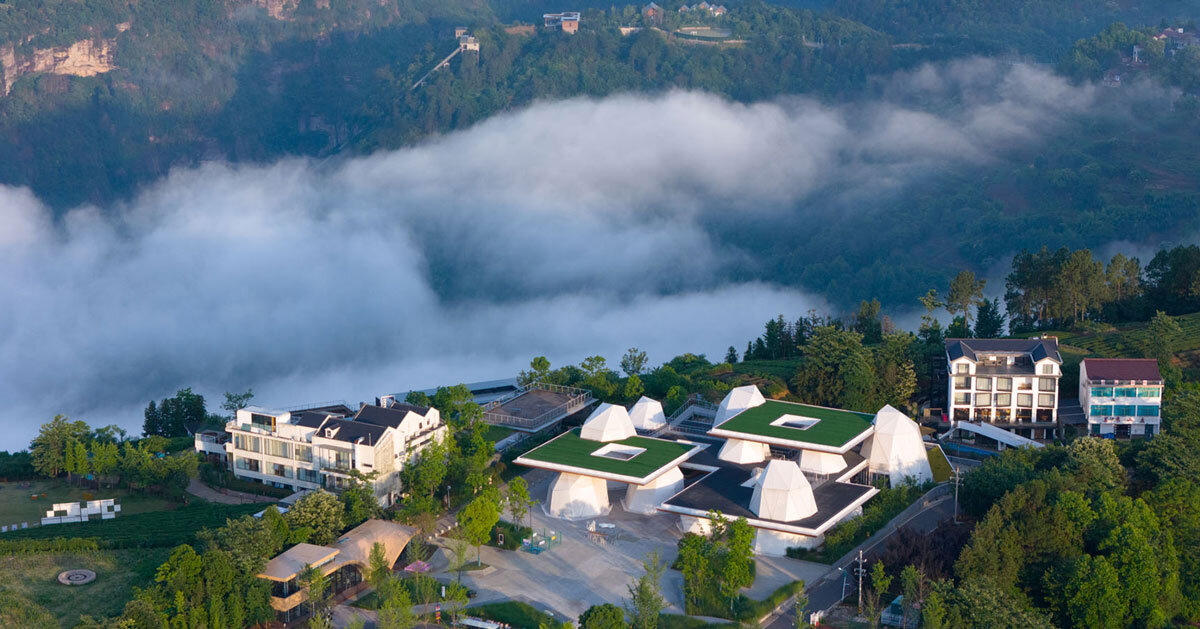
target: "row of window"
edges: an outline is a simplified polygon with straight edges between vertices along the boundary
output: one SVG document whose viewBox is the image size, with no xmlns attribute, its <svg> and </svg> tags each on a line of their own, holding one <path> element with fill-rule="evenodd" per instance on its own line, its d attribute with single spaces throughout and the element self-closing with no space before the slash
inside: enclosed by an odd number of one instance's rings
<svg viewBox="0 0 1200 629">
<path fill-rule="evenodd" d="M 1039 371 L 1043 375 L 1054 375 L 1055 373 L 1054 365 L 1050 363 L 1042 364 Z M 968 363 L 959 363 L 955 365 L 955 373 L 960 375 L 965 374 L 969 374 L 970 372 Z M 993 361 L 985 361 L 985 364 L 1000 364 L 999 362 Z"/>
<path fill-rule="evenodd" d="M 258 436 L 235 433 L 234 438 L 235 449 L 244 451 L 260 453 L 283 458 L 293 458 L 298 461 L 307 462 L 312 462 L 312 446 L 301 444 L 295 444 L 285 441 L 274 439 L 262 438 Z"/>
<path fill-rule="evenodd" d="M 1134 416 L 1149 417 L 1155 417 L 1159 416 L 1160 410 L 1158 406 L 1150 405 L 1092 405 L 1090 415 L 1095 416 L 1115 416 L 1130 417 Z"/>
<path fill-rule="evenodd" d="M 1013 391 L 1013 378 L 1007 377 L 990 377 L 980 376 L 974 378 L 974 389 L 982 391 L 991 391 L 993 387 L 993 379 L 996 391 Z M 972 378 L 968 376 L 954 376 L 954 388 L 960 390 L 972 388 Z M 1057 387 L 1057 379 L 1041 378 L 1038 382 L 1038 390 L 1054 392 Z M 1019 390 L 1032 390 L 1032 383 L 1024 382 L 1018 385 Z"/>
<path fill-rule="evenodd" d="M 318 471 L 305 468 L 296 468 L 276 463 L 268 463 L 264 466 L 259 460 L 240 457 L 235 457 L 234 464 L 236 469 L 257 473 L 267 474 L 283 478 L 290 479 L 294 477 L 299 480 L 316 483 L 320 483 L 320 475 Z"/>
<path fill-rule="evenodd" d="M 1161 388 L 1157 387 L 1091 387 L 1091 395 L 1094 397 L 1129 397 L 1154 398 L 1161 397 Z"/>
<path fill-rule="evenodd" d="M 1013 397 L 1012 393 L 975 393 L 974 398 L 974 406 L 992 406 L 994 400 L 994 405 L 1000 407 L 1012 407 Z M 1038 394 L 1037 399 L 1038 407 L 1049 408 L 1056 406 L 1055 396 L 1051 394 Z M 1033 394 L 1019 393 L 1016 397 L 1016 406 L 1026 408 L 1033 408 Z M 972 401 L 972 393 L 955 393 L 954 400 L 954 405 L 970 405 Z"/>
</svg>

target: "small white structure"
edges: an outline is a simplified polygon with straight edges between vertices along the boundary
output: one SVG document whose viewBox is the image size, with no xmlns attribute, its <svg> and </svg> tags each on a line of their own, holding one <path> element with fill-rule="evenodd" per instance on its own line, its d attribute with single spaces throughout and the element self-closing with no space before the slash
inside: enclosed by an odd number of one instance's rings
<svg viewBox="0 0 1200 629">
<path fill-rule="evenodd" d="M 661 402 L 642 396 L 632 407 L 629 411 L 629 415 L 635 429 L 645 431 L 656 431 L 666 426 L 666 419 Z"/>
<path fill-rule="evenodd" d="M 738 464 L 751 464 L 764 462 L 769 458 L 770 450 L 766 443 L 731 438 L 726 441 L 717 455 L 720 460 Z"/>
<path fill-rule="evenodd" d="M 732 389 L 723 399 L 719 405 L 714 425 L 719 425 L 746 409 L 759 406 L 765 403 L 765 399 L 757 387 L 753 385 L 747 385 Z"/>
<path fill-rule="evenodd" d="M 821 451 L 805 449 L 801 450 L 800 461 L 800 468 L 804 473 L 820 476 L 828 476 L 844 470 L 847 466 L 845 457 L 839 454 Z"/>
<path fill-rule="evenodd" d="M 605 479 L 596 477 L 565 473 L 561 473 L 551 485 L 546 510 L 549 515 L 569 520 L 579 520 L 607 515 L 612 509 L 608 498 L 607 483 Z"/>
<path fill-rule="evenodd" d="M 605 442 L 617 441 L 636 436 L 636 431 L 629 414 L 624 407 L 602 402 L 584 423 L 581 430 L 580 437 L 585 440 Z"/>
<path fill-rule="evenodd" d="M 761 518 L 783 522 L 792 522 L 815 514 L 817 510 L 812 488 L 798 465 L 794 461 L 771 460 L 755 485 L 749 506 L 751 510 Z"/>
<path fill-rule="evenodd" d="M 113 519 L 121 509 L 119 505 L 116 505 L 114 499 L 88 501 L 82 505 L 78 503 L 54 503 L 52 509 L 46 512 L 46 516 L 41 519 L 41 525 L 83 522 L 88 520 L 91 515 L 100 515 L 101 519 Z"/>
<path fill-rule="evenodd" d="M 863 445 L 862 456 L 868 460 L 871 474 L 887 474 L 893 487 L 908 483 L 918 484 L 934 480 L 918 424 L 901 412 L 888 404 L 877 413 L 874 421 L 875 431 L 871 438 Z"/>
<path fill-rule="evenodd" d="M 661 504 L 684 488 L 684 477 L 678 467 L 673 467 L 652 481 L 644 485 L 628 484 L 623 506 L 626 511 L 646 515 L 656 514 Z"/>
</svg>

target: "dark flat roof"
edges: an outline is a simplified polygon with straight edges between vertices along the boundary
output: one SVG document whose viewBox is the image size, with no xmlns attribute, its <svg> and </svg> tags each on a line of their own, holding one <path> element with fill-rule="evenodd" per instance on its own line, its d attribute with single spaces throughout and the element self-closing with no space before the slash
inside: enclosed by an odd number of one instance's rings
<svg viewBox="0 0 1200 629">
<path fill-rule="evenodd" d="M 410 410 L 419 414 L 425 414 L 415 409 L 423 408 L 404 404 L 387 408 L 371 405 L 363 405 L 354 417 L 355 421 L 386 427 L 398 427 Z"/>
<path fill-rule="evenodd" d="M 1117 359 L 1087 358 L 1083 360 L 1089 380 L 1111 380 L 1150 381 L 1161 382 L 1162 378 L 1156 359 Z"/>
<path fill-rule="evenodd" d="M 970 339 L 953 338 L 945 340 L 945 347 L 948 359 L 953 360 L 964 356 L 972 360 L 978 360 L 977 353 L 1011 353 L 1028 354 L 1035 362 L 1042 359 L 1049 358 L 1061 364 L 1063 362 L 1058 349 L 1058 342 L 1056 338 L 1010 339 Z"/>
<path fill-rule="evenodd" d="M 332 439 L 349 443 L 354 443 L 362 438 L 367 444 L 374 445 L 384 434 L 387 427 L 374 425 L 369 423 L 344 419 L 334 418 L 325 423 L 324 428 L 339 428 Z"/>
<path fill-rule="evenodd" d="M 741 486 L 750 479 L 754 466 L 738 466 L 726 465 L 694 483 L 666 502 L 670 505 L 702 511 L 717 510 L 725 516 L 733 518 L 741 517 L 769 521 L 752 512 L 749 507 L 754 488 Z M 816 529 L 874 488 L 869 486 L 837 482 L 827 482 L 814 489 L 813 495 L 818 511 L 811 516 L 795 521 L 784 523 L 790 526 Z"/>
</svg>

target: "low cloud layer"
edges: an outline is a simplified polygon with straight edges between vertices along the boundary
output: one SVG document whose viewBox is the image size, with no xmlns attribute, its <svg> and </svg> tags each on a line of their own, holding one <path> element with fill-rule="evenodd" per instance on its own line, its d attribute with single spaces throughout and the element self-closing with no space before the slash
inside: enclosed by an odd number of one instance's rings
<svg viewBox="0 0 1200 629">
<path fill-rule="evenodd" d="M 820 297 L 771 284 L 769 274 L 732 280 L 729 270 L 737 261 L 754 260 L 756 252 L 727 246 L 722 232 L 780 213 L 810 212 L 815 221 L 862 198 L 885 198 L 938 170 L 994 160 L 1090 106 L 1092 95 L 1037 69 L 978 60 L 920 69 L 891 79 L 878 102 L 835 108 L 798 98 L 743 106 L 696 92 L 543 103 L 417 147 L 321 166 L 297 159 L 266 166 L 211 165 L 176 172 L 119 208 L 79 208 L 58 221 L 26 190 L 0 187 L 0 289 L 9 302 L 0 312 L 0 417 L 10 429 L 0 436 L 0 449 L 23 447 L 41 422 L 60 411 L 96 423 L 115 421 L 136 430 L 145 401 L 191 385 L 208 394 L 254 386 L 262 403 L 282 406 L 339 398 L 354 402 L 384 392 L 511 375 L 534 355 L 545 354 L 561 365 L 599 352 L 614 361 L 626 347 L 637 345 L 659 362 L 685 350 L 718 354 L 729 344 L 742 345 L 770 315 L 824 307 Z M 818 194 L 830 207 L 800 209 Z"/>
</svg>

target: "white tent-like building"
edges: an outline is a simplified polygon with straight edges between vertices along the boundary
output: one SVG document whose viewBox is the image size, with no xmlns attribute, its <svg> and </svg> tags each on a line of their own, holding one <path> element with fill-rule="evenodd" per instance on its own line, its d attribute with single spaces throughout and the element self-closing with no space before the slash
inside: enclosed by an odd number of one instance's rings
<svg viewBox="0 0 1200 629">
<path fill-rule="evenodd" d="M 635 429 L 645 431 L 654 431 L 666 426 L 666 418 L 661 402 L 642 396 L 631 408 L 628 413 Z"/>
<path fill-rule="evenodd" d="M 756 482 L 750 502 L 750 509 L 761 518 L 784 522 L 792 522 L 815 514 L 817 509 L 812 488 L 800 468 L 794 461 L 778 460 L 771 460 Z"/>
<path fill-rule="evenodd" d="M 592 476 L 562 473 L 554 480 L 549 491 L 549 498 L 546 509 L 549 514 L 568 520 L 574 520 L 590 518 L 606 515 L 611 511 L 606 480 Z"/>
<path fill-rule="evenodd" d="M 759 406 L 765 403 L 765 399 L 757 387 L 752 384 L 733 388 L 723 399 L 720 404 L 713 425 L 719 425 L 746 409 Z"/>
<path fill-rule="evenodd" d="M 805 449 L 801 451 L 799 464 L 803 472 L 819 476 L 828 476 L 846 469 L 847 465 L 843 455 L 829 452 Z"/>
<path fill-rule="evenodd" d="M 622 505 L 626 511 L 646 515 L 652 515 L 657 513 L 659 507 L 663 502 L 683 489 L 685 484 L 684 476 L 678 467 L 674 467 L 644 485 L 628 484 Z"/>
<path fill-rule="evenodd" d="M 590 441 L 609 442 L 621 440 L 636 436 L 636 431 L 629 414 L 623 406 L 601 403 L 584 423 L 581 430 L 580 437 Z"/>
<path fill-rule="evenodd" d="M 918 484 L 933 480 L 933 476 L 918 424 L 903 413 L 889 405 L 877 412 L 873 423 L 875 428 L 874 434 L 864 444 L 861 455 L 869 461 L 869 469 L 872 474 L 887 474 L 893 487 L 908 483 Z"/>
</svg>

